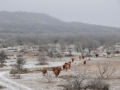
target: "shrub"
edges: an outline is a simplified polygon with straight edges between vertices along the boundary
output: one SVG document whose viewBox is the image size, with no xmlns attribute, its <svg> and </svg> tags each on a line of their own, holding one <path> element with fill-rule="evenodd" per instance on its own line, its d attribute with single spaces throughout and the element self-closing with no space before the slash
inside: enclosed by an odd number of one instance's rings
<svg viewBox="0 0 120 90">
<path fill-rule="evenodd" d="M 88 86 L 89 86 L 90 89 L 97 90 L 95 89 L 102 90 L 109 90 L 109 84 L 108 84 L 103 81 L 99 79 L 93 79 L 95 80 L 90 81 Z"/>
<path fill-rule="evenodd" d="M 40 65 L 44 65 L 47 64 L 47 60 L 48 61 L 45 55 L 39 55 L 37 60 L 38 60 Z"/>
</svg>

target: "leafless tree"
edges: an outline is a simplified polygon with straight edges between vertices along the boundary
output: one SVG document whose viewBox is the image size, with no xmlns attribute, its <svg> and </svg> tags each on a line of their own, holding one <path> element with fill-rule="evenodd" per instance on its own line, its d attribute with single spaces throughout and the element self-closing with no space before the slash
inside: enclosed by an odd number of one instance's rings
<svg viewBox="0 0 120 90">
<path fill-rule="evenodd" d="M 108 84 L 104 81 L 100 79 L 97 78 L 97 79 L 90 80 L 88 83 L 88 87 L 93 90 L 109 90 L 109 84 Z"/>
<path fill-rule="evenodd" d="M 85 70 L 75 70 L 76 77 L 73 82 L 72 82 L 66 86 L 65 87 L 66 90 L 86 90 L 88 87 L 88 85 L 84 83 L 84 81 L 89 79 L 90 78 L 90 74 L 88 74 L 86 73 L 87 69 L 83 69 Z"/>
<path fill-rule="evenodd" d="M 5 63 L 5 59 L 7 59 L 7 55 L 3 49 L 1 52 L 0 50 L 0 61 L 2 68 L 3 66 L 4 61 Z"/>
<path fill-rule="evenodd" d="M 58 53 L 57 56 L 59 59 L 60 57 L 60 61 L 63 56 L 62 53 Z"/>
<path fill-rule="evenodd" d="M 48 56 L 52 59 L 54 55 L 53 52 L 53 50 L 51 50 L 50 52 L 49 50 Z"/>
<path fill-rule="evenodd" d="M 46 64 L 48 60 L 44 54 L 39 54 L 38 58 L 36 59 L 38 60 L 40 65 L 42 65 Z"/>
<path fill-rule="evenodd" d="M 88 76 L 90 79 L 90 74 L 88 74 L 86 73 L 87 69 L 82 70 L 84 71 L 78 70 L 76 72 L 76 78 L 74 82 L 73 80 L 73 85 L 74 89 L 81 90 L 82 89 L 86 89 L 87 87 L 88 86 L 83 84 L 83 83 L 87 78 L 88 80 Z"/>
<path fill-rule="evenodd" d="M 18 57 L 16 64 L 17 62 L 17 69 L 20 70 L 18 71 L 23 70 L 23 66 L 26 62 L 24 58 L 22 57 Z"/>
<path fill-rule="evenodd" d="M 68 84 L 64 86 L 65 90 L 109 90 L 109 84 L 106 83 L 103 79 L 99 78 L 94 78 L 90 76 L 92 75 L 87 73 L 87 69 L 84 69 L 84 71 L 80 70 L 76 70 L 76 73 L 75 71 L 76 76 L 75 80 L 69 84 Z"/>
<path fill-rule="evenodd" d="M 87 43 L 86 46 L 88 48 L 89 56 L 91 56 L 90 54 L 92 50 L 93 50 L 99 46 L 98 42 L 94 39 L 90 37 L 89 36 L 89 40 L 87 37 L 86 42 Z M 90 61 L 90 57 L 89 58 Z"/>
<path fill-rule="evenodd" d="M 115 66 L 111 65 L 111 63 L 109 62 L 105 62 L 103 63 L 100 64 L 99 62 L 97 66 L 98 66 L 99 75 L 97 75 L 99 79 L 100 78 L 109 78 L 115 71 Z"/>
<path fill-rule="evenodd" d="M 15 67 L 11 69 L 10 74 L 12 74 L 14 77 L 18 72 L 17 67 L 16 69 Z"/>
</svg>

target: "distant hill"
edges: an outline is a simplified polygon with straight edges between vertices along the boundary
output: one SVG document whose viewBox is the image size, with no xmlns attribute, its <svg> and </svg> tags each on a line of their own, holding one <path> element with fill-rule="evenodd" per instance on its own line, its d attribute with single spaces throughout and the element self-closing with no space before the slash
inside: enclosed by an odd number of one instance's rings
<svg viewBox="0 0 120 90">
<path fill-rule="evenodd" d="M 110 33 L 120 33 L 120 28 L 110 27 L 97 25 L 81 23 L 82 22 L 65 22 L 58 19 L 42 13 L 38 13 L 24 12 L 7 12 L 4 11 L 0 12 L 0 33 L 30 33 L 28 32 L 37 33 L 49 33 L 53 34 L 58 33 L 64 33 L 68 34 L 67 33 L 76 34 L 89 33 L 87 34 L 91 33 L 96 34 L 103 33 L 101 34 Z"/>
</svg>

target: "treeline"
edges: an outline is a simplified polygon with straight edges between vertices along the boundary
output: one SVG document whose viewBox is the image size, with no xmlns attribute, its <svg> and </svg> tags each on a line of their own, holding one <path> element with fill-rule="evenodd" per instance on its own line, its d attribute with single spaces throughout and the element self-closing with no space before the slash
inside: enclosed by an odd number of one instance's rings
<svg viewBox="0 0 120 90">
<path fill-rule="evenodd" d="M 116 35 L 90 35 L 86 34 L 82 35 L 74 35 L 66 34 L 68 35 L 62 34 L 64 35 L 60 34 L 60 35 L 58 34 L 54 35 L 42 34 L 44 35 L 40 34 L 25 34 L 27 35 L 23 34 L 0 34 L 0 39 L 1 39 L 0 41 L 1 45 L 6 46 L 24 45 L 28 45 L 26 44 L 31 43 L 37 45 L 44 45 L 52 43 L 50 44 L 56 44 L 58 43 L 62 45 L 70 45 L 72 44 L 77 46 L 78 47 L 82 45 L 88 46 L 86 45 L 88 45 L 92 47 L 98 47 L 98 46 L 107 44 L 111 45 L 115 45 L 115 44 L 120 42 L 120 36 Z"/>
</svg>

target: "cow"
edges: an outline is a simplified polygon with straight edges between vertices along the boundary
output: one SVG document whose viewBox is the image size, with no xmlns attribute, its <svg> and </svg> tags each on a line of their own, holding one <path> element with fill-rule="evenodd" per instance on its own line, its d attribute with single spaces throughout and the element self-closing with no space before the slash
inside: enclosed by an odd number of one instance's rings
<svg viewBox="0 0 120 90">
<path fill-rule="evenodd" d="M 119 54 L 120 52 L 119 51 L 115 51 L 116 54 Z"/>
<path fill-rule="evenodd" d="M 94 55 L 97 57 L 95 58 L 99 57 L 99 54 Z"/>
<path fill-rule="evenodd" d="M 79 59 L 84 59 L 86 57 L 84 56 L 79 56 Z"/>
<path fill-rule="evenodd" d="M 58 76 L 60 73 L 60 72 L 57 68 L 56 70 L 55 68 L 54 73 L 57 78 Z"/>
<path fill-rule="evenodd" d="M 75 62 L 73 61 L 77 58 L 71 58 L 72 62 Z"/>
<path fill-rule="evenodd" d="M 56 66 L 58 67 L 54 68 L 60 71 L 62 70 L 61 66 Z"/>
<path fill-rule="evenodd" d="M 112 54 L 110 53 L 112 52 L 107 52 L 108 55 Z"/>
<path fill-rule="evenodd" d="M 58 76 L 60 73 L 62 69 L 61 70 L 61 66 L 56 66 L 58 67 L 52 67 L 52 69 L 56 77 L 58 77 Z"/>
<path fill-rule="evenodd" d="M 67 62 L 66 64 L 66 62 L 64 63 L 63 68 L 64 69 L 66 69 L 66 71 L 71 68 L 71 61 Z"/>
<path fill-rule="evenodd" d="M 71 62 L 66 63 L 69 65 L 69 70 L 71 67 Z"/>
<path fill-rule="evenodd" d="M 68 68 L 69 70 L 70 68 L 68 64 L 65 64 L 65 68 L 67 72 Z"/>
<path fill-rule="evenodd" d="M 55 67 L 52 67 L 52 71 L 55 71 Z"/>
<path fill-rule="evenodd" d="M 86 65 L 86 60 L 85 61 L 84 59 L 83 64 Z"/>
<path fill-rule="evenodd" d="M 47 69 L 43 69 L 42 71 L 44 77 L 46 73 L 47 75 Z"/>
<path fill-rule="evenodd" d="M 52 67 L 52 71 L 55 71 L 57 68 L 60 72 L 62 70 L 61 66 L 56 66 L 58 67 Z"/>
<path fill-rule="evenodd" d="M 65 69 L 65 63 L 63 66 L 63 69 Z"/>
</svg>

